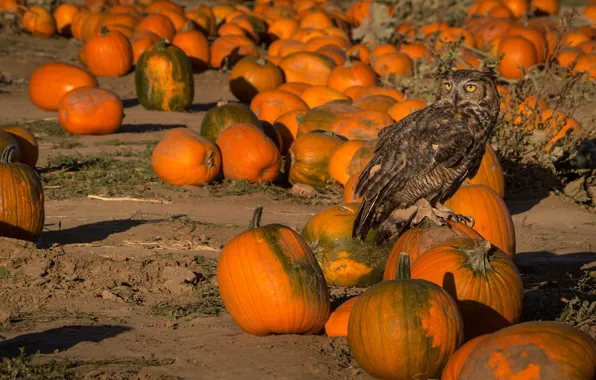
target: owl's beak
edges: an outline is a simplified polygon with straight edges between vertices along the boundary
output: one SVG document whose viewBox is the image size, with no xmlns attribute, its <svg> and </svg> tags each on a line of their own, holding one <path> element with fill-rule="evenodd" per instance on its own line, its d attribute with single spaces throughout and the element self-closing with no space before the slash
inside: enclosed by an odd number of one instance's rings
<svg viewBox="0 0 596 380">
<path fill-rule="evenodd" d="M 453 94 L 453 104 L 456 106 L 458 106 L 459 101 L 460 103 L 461 98 L 459 96 L 457 91 L 454 91 Z"/>
</svg>

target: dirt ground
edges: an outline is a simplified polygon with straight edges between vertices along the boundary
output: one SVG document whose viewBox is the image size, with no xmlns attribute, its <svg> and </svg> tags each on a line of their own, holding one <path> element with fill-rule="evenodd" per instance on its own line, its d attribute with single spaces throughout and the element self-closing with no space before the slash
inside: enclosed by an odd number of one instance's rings
<svg viewBox="0 0 596 380">
<path fill-rule="evenodd" d="M 75 62 L 79 42 L 62 39 L 43 40 L 22 35 L 0 37 L 0 124 L 27 123 L 39 138 L 41 154 L 38 166 L 46 191 L 46 228 L 37 246 L 6 239 L 0 240 L 0 356 L 15 356 L 23 346 L 29 355 L 39 350 L 44 361 L 55 358 L 65 362 L 69 371 L 90 379 L 369 379 L 351 358 L 345 338 L 329 339 L 323 335 L 253 337 L 236 327 L 220 301 L 214 277 L 219 250 L 228 240 L 245 228 L 256 205 L 265 205 L 264 223 L 279 222 L 300 230 L 310 216 L 332 202 L 340 201 L 337 194 L 327 194 L 308 200 L 291 197 L 285 189 L 224 183 L 199 189 L 174 189 L 158 181 L 150 169 L 150 150 L 166 129 L 183 126 L 198 130 L 203 115 L 219 98 L 233 99 L 228 90 L 226 74 L 210 71 L 195 76 L 195 103 L 190 113 L 166 113 L 145 111 L 136 101 L 133 74 L 120 78 L 100 78 L 100 85 L 117 93 L 125 101 L 125 124 L 119 134 L 100 137 L 77 137 L 64 134 L 56 122 L 57 114 L 36 109 L 27 97 L 27 80 L 35 68 L 48 61 Z M 545 190 L 540 197 L 507 199 L 515 223 L 517 240 L 517 261 L 526 289 L 524 320 L 557 318 L 566 305 L 561 298 L 570 299 L 582 292 L 581 273 L 595 267 L 596 213 Z M 156 203 L 90 199 L 87 195 L 145 198 Z M 348 291 L 333 289 L 336 299 Z M 595 336 L 594 320 L 588 330 Z"/>
</svg>

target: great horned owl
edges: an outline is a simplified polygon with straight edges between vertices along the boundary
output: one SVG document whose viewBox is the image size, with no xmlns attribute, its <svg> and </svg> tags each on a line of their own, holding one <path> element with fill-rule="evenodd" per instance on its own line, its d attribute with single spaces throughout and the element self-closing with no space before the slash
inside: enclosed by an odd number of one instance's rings
<svg viewBox="0 0 596 380">
<path fill-rule="evenodd" d="M 485 151 L 485 146 L 497 121 L 499 112 L 499 98 L 494 74 L 472 70 L 458 70 L 449 72 L 441 78 L 439 92 L 435 102 L 424 108 L 409 115 L 395 124 L 387 127 L 380 131 L 373 158 L 360 175 L 355 190 L 356 195 L 363 198 L 353 226 L 353 236 L 364 240 L 370 229 L 377 229 L 377 242 L 380 243 L 399 233 L 409 224 L 419 224 L 425 216 L 439 224 L 443 224 L 446 218 L 469 219 L 455 214 L 441 203 L 450 198 L 466 178 L 472 177 L 476 174 Z"/>
</svg>

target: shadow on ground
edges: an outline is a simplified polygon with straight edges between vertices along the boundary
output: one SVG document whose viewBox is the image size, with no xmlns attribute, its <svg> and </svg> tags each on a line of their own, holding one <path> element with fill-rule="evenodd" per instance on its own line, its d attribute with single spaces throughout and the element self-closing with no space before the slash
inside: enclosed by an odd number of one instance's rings
<svg viewBox="0 0 596 380">
<path fill-rule="evenodd" d="M 179 128 L 186 128 L 187 126 L 183 124 L 123 124 L 118 131 L 118 133 L 140 133 L 153 132 L 172 129 Z"/>
</svg>

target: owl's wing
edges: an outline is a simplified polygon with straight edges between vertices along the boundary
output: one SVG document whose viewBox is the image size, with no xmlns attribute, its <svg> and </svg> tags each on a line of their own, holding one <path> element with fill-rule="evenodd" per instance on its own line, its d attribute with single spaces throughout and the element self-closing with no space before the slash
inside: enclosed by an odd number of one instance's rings
<svg viewBox="0 0 596 380">
<path fill-rule="evenodd" d="M 404 126 L 401 122 L 391 127 L 386 128 L 379 137 L 374 157 L 360 174 L 355 190 L 355 195 L 364 197 L 354 223 L 353 236 L 364 239 L 370 229 L 375 227 L 386 218 L 398 205 L 392 195 L 413 178 L 423 176 L 432 170 L 436 165 L 440 164 L 447 168 L 455 167 L 470 151 L 474 144 L 474 136 L 470 130 L 463 122 L 453 118 L 448 119 L 441 119 L 426 123 L 420 125 L 427 120 L 412 120 Z"/>
</svg>

